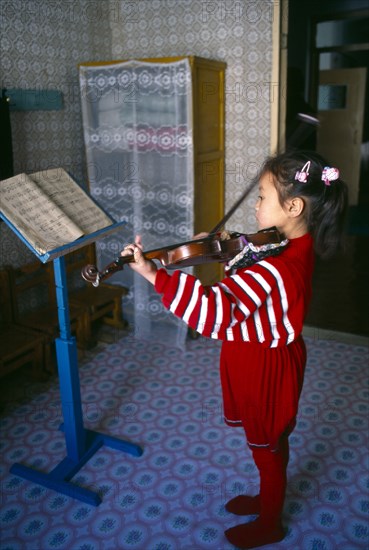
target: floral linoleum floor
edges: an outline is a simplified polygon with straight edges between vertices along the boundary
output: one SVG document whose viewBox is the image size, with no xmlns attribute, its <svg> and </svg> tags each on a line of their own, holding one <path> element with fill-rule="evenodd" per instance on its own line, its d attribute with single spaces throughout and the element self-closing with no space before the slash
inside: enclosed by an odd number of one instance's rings
<svg viewBox="0 0 369 550">
<path fill-rule="evenodd" d="M 48 383 L 31 383 L 23 372 L 4 382 L 3 387 L 5 407 L 1 419 L 1 472 L 0 550 L 229 550 L 233 548 L 224 537 L 224 530 L 244 520 L 225 512 L 224 505 L 229 498 L 245 491 L 256 493 L 258 486 L 258 476 L 241 430 L 229 428 L 223 424 L 220 386 L 218 372 L 219 343 L 203 339 L 188 340 L 183 350 L 166 343 L 164 337 L 154 342 L 137 341 L 130 336 L 98 346 L 79 361 L 84 427 L 131 441 L 142 446 L 145 452 L 139 458 L 104 446 L 96 452 L 72 480 L 76 484 L 98 492 L 103 502 L 95 507 L 23 479 L 8 472 L 13 463 L 20 462 L 45 472 L 52 470 L 65 456 L 65 439 L 58 427 L 62 420 L 58 380 L 55 375 Z M 284 511 L 284 523 L 288 530 L 285 541 L 266 547 L 271 549 L 328 550 L 368 549 L 369 545 L 369 498 L 368 415 L 369 410 L 368 347 L 307 337 L 308 361 L 297 426 L 291 437 L 291 454 L 288 491 Z"/>
</svg>

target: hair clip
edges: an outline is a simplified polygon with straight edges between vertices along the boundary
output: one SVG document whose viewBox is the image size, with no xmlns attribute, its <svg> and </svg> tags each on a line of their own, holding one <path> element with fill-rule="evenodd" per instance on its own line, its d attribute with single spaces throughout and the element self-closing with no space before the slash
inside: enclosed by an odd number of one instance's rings
<svg viewBox="0 0 369 550">
<path fill-rule="evenodd" d="M 306 183 L 309 175 L 309 171 L 311 162 L 309 161 L 307 162 L 306 162 L 301 171 L 297 171 L 295 175 L 295 180 L 299 181 L 301 183 Z"/>
<path fill-rule="evenodd" d="M 339 177 L 339 171 L 337 168 L 331 167 L 326 166 L 323 170 L 321 178 L 324 182 L 326 186 L 330 186 L 330 182 L 338 179 Z"/>
</svg>

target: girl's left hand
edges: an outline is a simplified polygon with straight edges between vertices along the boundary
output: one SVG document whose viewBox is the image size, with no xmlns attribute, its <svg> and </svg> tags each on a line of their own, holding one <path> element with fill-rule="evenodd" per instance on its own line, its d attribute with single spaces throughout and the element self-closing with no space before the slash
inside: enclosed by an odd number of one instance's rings
<svg viewBox="0 0 369 550">
<path fill-rule="evenodd" d="M 130 267 L 149 281 L 150 283 L 155 284 L 157 268 L 153 261 L 148 260 L 144 257 L 142 244 L 141 237 L 137 235 L 134 243 L 126 245 L 120 254 L 123 257 L 129 255 L 133 255 L 134 259 L 134 262 L 129 263 Z"/>
</svg>

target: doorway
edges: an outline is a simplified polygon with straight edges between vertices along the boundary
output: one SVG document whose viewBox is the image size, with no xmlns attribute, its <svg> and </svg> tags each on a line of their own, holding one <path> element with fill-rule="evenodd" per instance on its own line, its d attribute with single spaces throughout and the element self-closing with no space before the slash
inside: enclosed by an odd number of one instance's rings
<svg viewBox="0 0 369 550">
<path fill-rule="evenodd" d="M 369 243 L 368 211 L 369 207 L 369 95 L 368 91 L 369 57 L 369 10 L 361 8 L 369 5 L 361 0 L 340 0 L 321 2 L 302 2 L 298 0 L 289 0 L 288 55 L 288 72 L 298 71 L 302 76 L 300 91 L 306 106 L 320 121 L 312 148 L 328 159 L 333 166 L 339 167 L 349 187 L 350 205 L 344 238 L 345 251 L 333 260 L 325 261 L 317 259 L 313 283 L 314 287 L 313 298 L 306 324 L 313 327 L 369 337 L 368 288 L 369 265 L 367 251 Z M 287 100 L 290 95 L 287 86 Z"/>
<path fill-rule="evenodd" d="M 349 194 L 349 205 L 358 205 L 361 162 L 361 154 L 364 120 L 366 80 L 366 68 L 346 68 L 344 69 L 323 70 L 319 71 L 319 80 L 317 110 L 317 117 L 319 121 L 316 148 L 317 152 L 332 162 L 335 166 L 339 166 L 342 179 L 347 182 Z"/>
</svg>

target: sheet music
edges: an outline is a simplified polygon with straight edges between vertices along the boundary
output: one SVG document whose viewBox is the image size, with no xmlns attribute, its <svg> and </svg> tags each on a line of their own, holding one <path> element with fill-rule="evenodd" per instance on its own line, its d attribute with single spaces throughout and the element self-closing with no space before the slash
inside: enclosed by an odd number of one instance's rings
<svg viewBox="0 0 369 550">
<path fill-rule="evenodd" d="M 6 217 L 40 255 L 59 247 L 72 242 L 84 235 L 111 225 L 112 221 L 73 180 L 63 169 L 54 169 L 30 175 L 22 174 L 0 182 L 0 209 Z"/>
<path fill-rule="evenodd" d="M 88 195 L 69 175 L 65 170 L 58 168 L 31 174 L 30 176 L 50 198 L 70 219 L 76 223 L 83 233 L 88 234 L 111 225 L 112 221 L 95 203 Z"/>
</svg>

